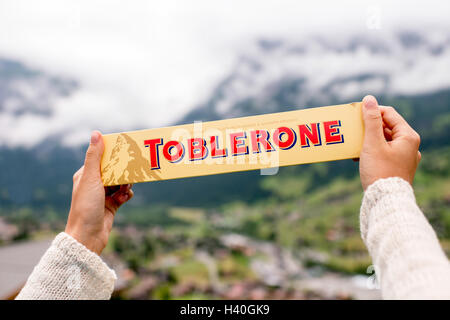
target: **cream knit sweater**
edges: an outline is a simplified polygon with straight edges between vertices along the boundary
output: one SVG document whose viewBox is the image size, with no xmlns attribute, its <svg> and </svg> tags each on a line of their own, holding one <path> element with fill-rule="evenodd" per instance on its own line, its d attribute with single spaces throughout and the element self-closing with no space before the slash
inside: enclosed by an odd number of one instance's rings
<svg viewBox="0 0 450 320">
<path fill-rule="evenodd" d="M 384 299 L 450 299 L 450 264 L 439 244 L 436 234 L 416 203 L 413 189 L 409 183 L 399 178 L 379 179 L 367 188 L 362 203 L 360 215 L 360 225 L 362 237 L 372 258 L 381 286 L 382 295 Z"/>
<path fill-rule="evenodd" d="M 64 300 L 87 299 L 109 299 L 113 291 L 116 278 L 115 272 L 109 268 L 98 255 L 88 249 L 69 235 L 63 232 L 56 237 L 29 277 L 24 287 L 19 294 L 16 299 L 23 300 L 32 300 L 36 299 L 49 300 L 53 300 L 60 299 Z"/>
<path fill-rule="evenodd" d="M 434 231 L 418 207 L 411 186 L 405 181 L 399 178 L 390 178 L 377 180 L 366 191 L 362 202 L 360 219 L 362 237 L 368 248 L 373 260 L 384 299 L 435 299 L 443 298 L 450 299 L 450 263 L 441 248 Z M 116 276 L 97 255 L 89 250 L 66 233 L 60 233 L 55 239 L 50 247 L 32 273 L 17 299 L 109 299 L 113 290 Z"/>
</svg>

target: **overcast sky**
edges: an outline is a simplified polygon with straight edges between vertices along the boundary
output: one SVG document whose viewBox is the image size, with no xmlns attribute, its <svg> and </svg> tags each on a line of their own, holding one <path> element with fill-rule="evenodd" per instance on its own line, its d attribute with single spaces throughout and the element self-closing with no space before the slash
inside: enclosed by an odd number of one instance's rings
<svg viewBox="0 0 450 320">
<path fill-rule="evenodd" d="M 319 33 L 332 37 L 337 34 L 387 32 L 397 28 L 449 28 L 450 6 L 447 1 L 347 1 L 229 0 L 225 1 L 203 0 L 175 1 L 171 0 L 147 1 L 85 0 L 81 1 L 55 0 L 25 1 L 19 0 L 0 0 L 0 56 L 25 62 L 29 66 L 55 74 L 75 78 L 82 87 L 73 95 L 58 102 L 58 108 L 74 109 L 67 115 L 98 119 L 110 112 L 117 112 L 125 108 L 131 112 L 120 113 L 120 119 L 125 123 L 123 130 L 129 125 L 151 126 L 167 124 L 207 97 L 218 80 L 229 72 L 238 54 L 257 38 L 285 38 L 300 39 L 306 34 Z"/>
</svg>

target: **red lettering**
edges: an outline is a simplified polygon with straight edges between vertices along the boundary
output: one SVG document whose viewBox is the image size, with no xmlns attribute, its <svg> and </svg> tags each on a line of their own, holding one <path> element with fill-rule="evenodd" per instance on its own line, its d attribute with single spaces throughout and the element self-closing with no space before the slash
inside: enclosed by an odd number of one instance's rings
<svg viewBox="0 0 450 320">
<path fill-rule="evenodd" d="M 248 146 L 245 146 L 245 140 L 247 137 L 245 132 L 237 132 L 239 133 L 234 133 L 230 134 L 231 142 L 232 154 L 233 156 L 240 155 L 248 154 Z"/>
<path fill-rule="evenodd" d="M 188 139 L 188 145 L 189 159 L 192 161 L 198 160 L 202 160 L 206 158 L 208 154 L 208 150 L 206 146 L 206 142 L 205 139 L 199 138 L 195 138 L 191 139 Z"/>
<path fill-rule="evenodd" d="M 274 131 L 273 140 L 276 145 L 281 149 L 286 150 L 291 148 L 295 145 L 297 138 L 295 132 L 291 128 L 285 127 L 280 127 Z M 284 134 L 288 137 L 283 142 L 281 139 Z"/>
<path fill-rule="evenodd" d="M 341 125 L 341 121 L 337 120 L 333 120 L 335 121 L 330 121 L 324 122 L 324 126 L 325 138 L 326 144 L 333 144 L 342 143 L 344 142 L 344 138 L 342 134 L 340 134 L 340 132 L 339 128 Z"/>
<path fill-rule="evenodd" d="M 226 157 L 227 155 L 227 150 L 226 148 L 220 149 L 219 148 L 218 136 L 212 136 L 210 137 L 211 151 L 211 157 L 213 158 Z"/>
<path fill-rule="evenodd" d="M 160 169 L 159 158 L 159 146 L 163 144 L 163 140 L 162 138 L 158 138 L 158 139 L 145 140 L 144 143 L 146 147 L 149 147 L 150 155 L 150 165 L 152 170 L 156 169 Z"/>
<path fill-rule="evenodd" d="M 266 130 L 256 130 L 250 132 L 252 144 L 252 152 L 255 153 L 259 153 L 261 152 L 260 147 L 260 143 L 268 153 L 269 152 L 270 152 L 274 150 L 274 149 L 270 143 L 269 140 L 270 135 L 268 131 Z"/>
<path fill-rule="evenodd" d="M 164 157 L 169 161 L 169 162 L 174 163 L 181 161 L 184 156 L 184 151 L 185 153 L 184 147 L 180 142 L 176 141 L 169 141 L 164 145 L 163 152 Z M 174 147 L 176 150 L 174 154 L 173 152 Z"/>
<path fill-rule="evenodd" d="M 307 124 L 299 125 L 300 144 L 302 148 L 306 147 L 310 147 L 309 141 L 310 142 L 311 141 L 314 146 L 318 146 L 321 145 L 321 139 L 320 132 L 319 123 L 312 123 L 310 128 Z"/>
</svg>

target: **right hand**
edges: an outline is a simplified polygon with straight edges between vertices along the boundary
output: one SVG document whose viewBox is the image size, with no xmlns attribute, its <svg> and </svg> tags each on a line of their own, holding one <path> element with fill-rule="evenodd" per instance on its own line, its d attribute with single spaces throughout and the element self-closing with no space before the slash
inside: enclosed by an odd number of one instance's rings
<svg viewBox="0 0 450 320">
<path fill-rule="evenodd" d="M 363 145 L 360 157 L 360 176 L 362 185 L 364 190 L 378 179 L 392 177 L 399 177 L 407 181 L 412 184 L 416 170 L 421 158 L 420 152 L 418 151 L 420 143 L 420 137 L 418 133 L 414 131 L 399 113 L 393 107 L 380 107 L 374 97 L 369 95 L 364 98 L 362 111 L 365 128 L 365 133 Z"/>
</svg>

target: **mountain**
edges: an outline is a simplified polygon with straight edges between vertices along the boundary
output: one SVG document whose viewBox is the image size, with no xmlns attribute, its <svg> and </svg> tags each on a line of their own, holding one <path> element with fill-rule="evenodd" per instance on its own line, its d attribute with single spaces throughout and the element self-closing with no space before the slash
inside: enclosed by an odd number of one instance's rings
<svg viewBox="0 0 450 320">
<path fill-rule="evenodd" d="M 342 39 L 315 37 L 293 41 L 284 39 L 267 39 L 259 40 L 239 57 L 235 66 L 223 80 L 219 82 L 206 101 L 193 108 L 185 115 L 179 118 L 178 123 L 187 123 L 197 120 L 214 120 L 226 118 L 291 110 L 302 107 L 313 107 L 361 100 L 366 93 L 376 94 L 382 104 L 395 106 L 421 134 L 423 151 L 435 150 L 450 145 L 450 77 L 445 66 L 450 65 L 450 37 L 447 33 L 431 36 L 425 33 L 409 31 L 371 37 L 355 35 Z M 51 207 L 64 212 L 70 200 L 71 176 L 82 164 L 85 146 L 71 148 L 63 146 L 60 142 L 61 135 L 43 137 L 41 141 L 31 146 L 12 146 L 4 141 L 7 135 L 3 130 L 0 140 L 0 166 L 4 169 L 0 177 L 0 209 L 24 206 L 43 209 Z M 137 207 L 149 204 L 196 206 L 216 206 L 235 200 L 250 202 L 269 196 L 272 192 L 263 187 L 263 182 L 266 178 L 257 171 L 140 184 L 135 186 L 136 196 L 132 205 Z M 32 70 L 18 62 L 2 59 L 0 63 L 0 122 L 9 119 L 16 121 L 30 114 L 38 114 L 50 118 L 55 110 L 53 102 L 57 97 L 73 94 L 80 87 L 76 81 L 49 75 L 44 72 Z M 354 177 L 357 173 L 357 164 L 347 160 L 322 165 L 326 173 L 315 172 L 316 165 L 307 165 L 279 171 L 296 174 L 310 172 L 314 179 L 311 189 L 341 177 Z M 113 179 L 120 179 L 121 173 L 114 173 Z M 135 161 L 141 161 L 140 156 L 136 155 Z M 29 93 L 26 86 L 34 88 Z"/>
<path fill-rule="evenodd" d="M 0 145 L 12 147 L 19 146 L 35 146 L 47 139 L 60 140 L 60 135 L 49 132 L 50 125 L 43 124 L 55 116 L 57 112 L 56 107 L 57 101 L 74 93 L 79 87 L 78 82 L 73 79 L 61 76 L 54 75 L 30 67 L 20 62 L 8 59 L 4 59 L 0 58 L 0 124 L 1 128 L 0 141 Z"/>
<path fill-rule="evenodd" d="M 41 71 L 29 67 L 17 61 L 0 58 L 0 112 L 3 116 L 6 114 L 10 114 L 16 117 L 20 117 L 29 114 L 35 114 L 51 116 L 53 111 L 51 106 L 54 98 L 60 96 L 67 96 L 74 92 L 79 86 L 75 80 L 51 75 Z"/>
<path fill-rule="evenodd" d="M 109 161 L 111 162 L 103 169 L 104 185 L 117 185 L 124 184 L 127 178 L 134 180 L 141 180 L 150 179 L 151 176 L 155 174 L 148 165 L 148 161 L 144 156 L 136 141 L 132 139 L 129 135 L 122 133 L 117 138 L 114 149 L 113 148 Z M 121 167 L 117 165 L 120 162 L 125 165 Z"/>
<path fill-rule="evenodd" d="M 295 40 L 271 39 L 262 39 L 241 54 L 233 69 L 215 88 L 209 99 L 181 118 L 179 122 L 192 122 L 196 120 L 210 120 L 292 110 L 301 107 L 314 107 L 358 100 L 367 93 L 389 97 L 421 95 L 450 88 L 450 76 L 442 70 L 450 68 L 450 33 L 407 31 L 392 33 L 353 35 L 346 37 L 326 37 L 312 36 L 308 38 Z"/>
<path fill-rule="evenodd" d="M 0 115 L 1 131 L 0 138 L 0 165 L 3 169 L 0 175 L 0 208 L 11 206 L 22 206 L 26 205 L 35 206 L 47 206 L 66 207 L 70 201 L 71 183 L 70 179 L 74 171 L 78 166 L 82 158 L 82 153 L 79 147 L 69 149 L 61 146 L 59 136 L 49 136 L 43 141 L 30 145 L 28 140 L 24 139 L 22 144 L 17 145 L 15 136 L 22 137 L 22 135 L 13 133 L 17 124 L 36 116 L 50 119 L 55 112 L 54 103 L 56 99 L 72 94 L 80 86 L 75 80 L 50 74 L 30 67 L 20 62 L 9 59 L 0 58 Z M 30 131 L 30 141 L 40 133 L 33 131 L 31 126 Z"/>
</svg>

